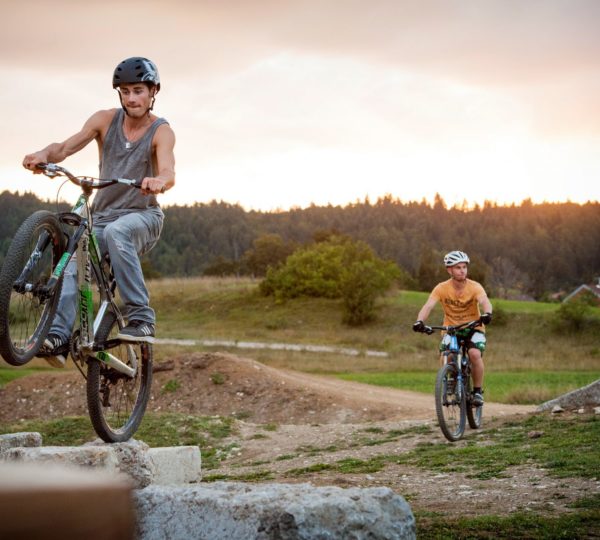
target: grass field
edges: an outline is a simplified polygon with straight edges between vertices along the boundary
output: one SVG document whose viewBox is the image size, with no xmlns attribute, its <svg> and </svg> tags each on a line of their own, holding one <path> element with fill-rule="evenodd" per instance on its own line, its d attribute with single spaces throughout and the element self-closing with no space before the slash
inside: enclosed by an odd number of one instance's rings
<svg viewBox="0 0 600 540">
<path fill-rule="evenodd" d="M 157 314 L 157 335 L 162 338 L 243 341 L 324 345 L 357 349 L 363 353 L 355 356 L 333 353 L 293 352 L 229 349 L 236 354 L 248 356 L 271 366 L 314 373 L 333 374 L 348 379 L 430 393 L 438 366 L 437 356 L 438 336 L 413 333 L 411 327 L 418 311 L 427 298 L 427 293 L 411 291 L 395 291 L 380 300 L 377 319 L 361 328 L 343 325 L 341 300 L 302 298 L 282 303 L 260 295 L 257 280 L 228 278 L 170 278 L 149 281 L 152 304 Z M 485 354 L 487 398 L 495 401 L 515 403 L 537 403 L 589 383 L 600 377 L 600 340 L 596 332 L 588 330 L 573 334 L 557 332 L 555 322 L 559 304 L 493 300 L 496 315 L 488 330 L 488 349 Z M 155 349 L 157 361 L 185 352 L 208 349 L 199 345 L 192 348 L 173 345 L 156 345 Z M 0 384 L 29 371 L 0 368 Z M 441 322 L 441 308 L 436 308 L 429 320 L 432 324 Z M 383 351 L 388 357 L 365 356 L 367 350 Z M 30 367 L 44 367 L 43 360 L 35 360 Z"/>
</svg>

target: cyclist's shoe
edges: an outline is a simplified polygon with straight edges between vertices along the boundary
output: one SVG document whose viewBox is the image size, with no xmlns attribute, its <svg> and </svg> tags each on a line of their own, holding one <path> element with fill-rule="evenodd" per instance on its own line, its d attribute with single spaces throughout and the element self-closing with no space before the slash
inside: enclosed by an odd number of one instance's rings
<svg viewBox="0 0 600 540">
<path fill-rule="evenodd" d="M 473 406 L 478 407 L 483 406 L 484 402 L 483 396 L 483 392 L 475 392 L 473 394 L 471 402 Z"/>
<path fill-rule="evenodd" d="M 48 334 L 40 350 L 39 356 L 44 358 L 52 367 L 61 368 L 65 367 L 67 357 L 69 350 L 69 342 L 57 334 Z"/>
<path fill-rule="evenodd" d="M 128 323 L 129 324 L 120 331 L 116 337 L 124 341 L 135 342 L 143 342 L 154 343 L 155 329 L 154 325 L 145 321 L 133 320 Z"/>
</svg>

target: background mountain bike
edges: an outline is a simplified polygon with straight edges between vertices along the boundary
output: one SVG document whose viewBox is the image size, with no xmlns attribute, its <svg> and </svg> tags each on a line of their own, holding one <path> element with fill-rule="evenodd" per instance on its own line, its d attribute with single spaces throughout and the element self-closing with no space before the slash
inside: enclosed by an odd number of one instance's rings
<svg viewBox="0 0 600 540">
<path fill-rule="evenodd" d="M 435 386 L 435 395 L 436 413 L 441 431 L 448 440 L 453 442 L 458 440 L 463 436 L 467 420 L 471 428 L 476 429 L 481 427 L 482 421 L 483 405 L 475 406 L 472 402 L 473 391 L 471 373 L 471 365 L 467 348 L 468 338 L 457 334 L 460 329 L 472 329 L 481 324 L 480 319 L 454 326 L 425 326 L 423 332 L 430 335 L 436 330 L 443 330 L 450 338 L 448 349 L 442 352 L 443 358 L 443 364 L 437 374 Z"/>
<path fill-rule="evenodd" d="M 120 442 L 130 439 L 141 423 L 149 397 L 152 377 L 153 348 L 150 343 L 123 342 L 115 337 L 125 322 L 115 300 L 115 283 L 108 257 L 102 258 L 95 234 L 88 202 L 93 190 L 119 183 L 139 188 L 140 184 L 128 179 L 100 179 L 88 177 L 76 177 L 64 168 L 54 164 L 38 165 L 48 177 L 64 176 L 83 190 L 72 211 L 56 214 L 46 211 L 37 211 L 24 221 L 14 236 L 0 273 L 0 355 L 12 366 L 22 366 L 38 355 L 48 333 L 58 305 L 65 269 L 71 258 L 76 257 L 79 301 L 79 327 L 73 332 L 70 342 L 70 356 L 86 381 L 87 402 L 92 425 L 99 436 L 106 442 Z"/>
</svg>

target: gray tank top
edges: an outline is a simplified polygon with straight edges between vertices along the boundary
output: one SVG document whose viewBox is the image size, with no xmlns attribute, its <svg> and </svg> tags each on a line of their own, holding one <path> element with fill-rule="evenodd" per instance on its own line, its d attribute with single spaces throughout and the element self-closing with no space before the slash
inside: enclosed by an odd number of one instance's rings
<svg viewBox="0 0 600 540">
<path fill-rule="evenodd" d="M 169 123 L 163 118 L 156 119 L 146 132 L 139 140 L 130 143 L 126 140 L 123 130 L 124 111 L 119 109 L 113 119 L 105 137 L 100 165 L 100 178 L 126 178 L 140 181 L 145 177 L 154 175 L 152 159 L 152 140 L 157 128 L 162 124 Z M 92 212 L 96 221 L 112 220 L 121 215 L 144 209 L 155 207 L 157 211 L 161 213 L 157 199 L 155 195 L 143 195 L 139 189 L 117 184 L 97 191 L 92 206 Z"/>
</svg>

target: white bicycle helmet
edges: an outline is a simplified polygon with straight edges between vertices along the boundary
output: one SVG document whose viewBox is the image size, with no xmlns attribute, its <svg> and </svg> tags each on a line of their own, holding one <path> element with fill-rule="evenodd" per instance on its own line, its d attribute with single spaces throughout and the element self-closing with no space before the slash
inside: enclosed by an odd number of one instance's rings
<svg viewBox="0 0 600 540">
<path fill-rule="evenodd" d="M 444 256 L 444 265 L 447 267 L 451 267 L 456 265 L 460 263 L 465 263 L 469 264 L 470 260 L 467 254 L 461 251 L 451 251 Z"/>
</svg>

